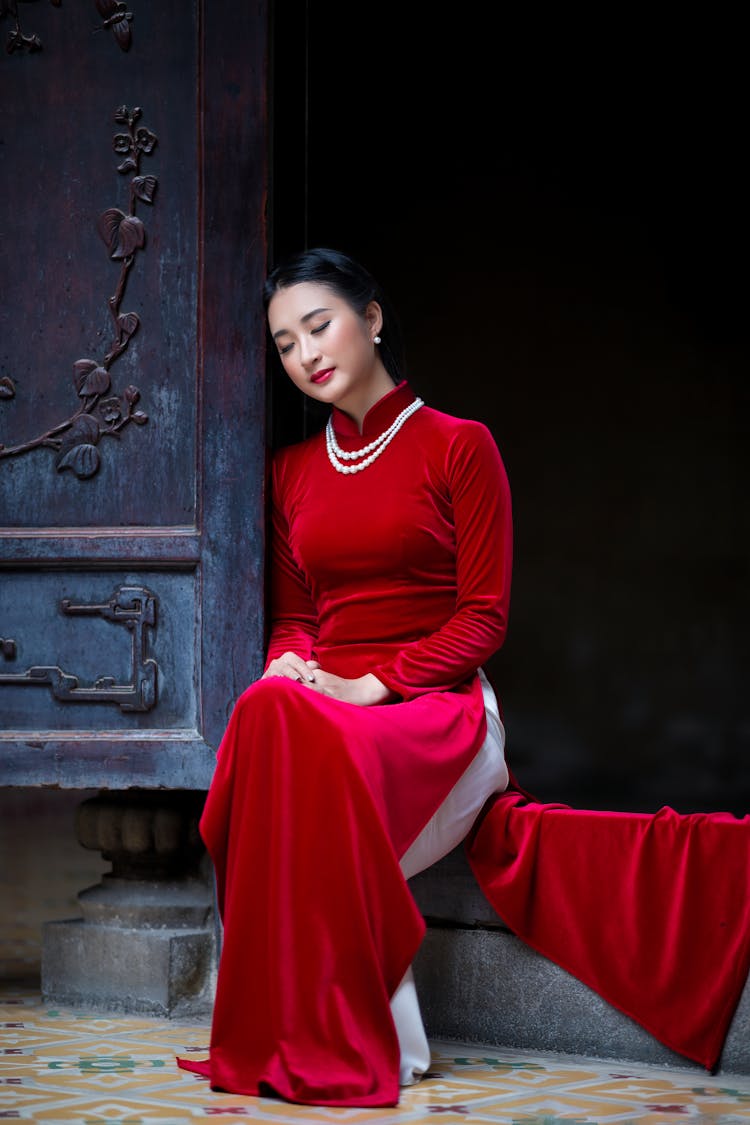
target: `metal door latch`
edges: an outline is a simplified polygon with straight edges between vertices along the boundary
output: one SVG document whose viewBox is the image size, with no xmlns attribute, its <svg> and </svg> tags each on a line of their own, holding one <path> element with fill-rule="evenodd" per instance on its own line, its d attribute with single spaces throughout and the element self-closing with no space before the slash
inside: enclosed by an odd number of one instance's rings
<svg viewBox="0 0 750 1125">
<path fill-rule="evenodd" d="M 91 686 L 79 686 L 79 677 L 63 671 L 58 665 L 29 667 L 25 672 L 12 674 L 0 671 L 0 685 L 45 685 L 50 687 L 54 698 L 64 702 L 93 703 L 116 703 L 124 711 L 148 711 L 156 705 L 158 665 L 154 659 L 146 655 L 147 647 L 146 628 L 153 628 L 156 622 L 157 599 L 147 588 L 139 586 L 119 586 L 105 604 L 73 605 L 67 597 L 61 604 L 62 612 L 69 615 L 85 615 L 100 616 L 113 623 L 123 625 L 131 632 L 132 670 L 130 683 L 118 684 L 112 676 L 99 676 Z M 16 641 L 2 640 L 2 651 L 7 660 L 16 656 Z"/>
</svg>

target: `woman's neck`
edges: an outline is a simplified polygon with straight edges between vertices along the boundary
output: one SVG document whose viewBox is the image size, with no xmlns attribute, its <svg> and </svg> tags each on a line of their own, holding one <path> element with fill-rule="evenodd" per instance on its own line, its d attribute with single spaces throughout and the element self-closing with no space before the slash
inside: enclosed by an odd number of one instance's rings
<svg viewBox="0 0 750 1125">
<path fill-rule="evenodd" d="M 365 418 L 369 411 L 386 395 L 395 389 L 395 383 L 383 365 L 379 363 L 373 378 L 358 392 L 354 391 L 334 403 L 337 408 L 349 416 L 355 423 L 361 434 Z"/>
</svg>

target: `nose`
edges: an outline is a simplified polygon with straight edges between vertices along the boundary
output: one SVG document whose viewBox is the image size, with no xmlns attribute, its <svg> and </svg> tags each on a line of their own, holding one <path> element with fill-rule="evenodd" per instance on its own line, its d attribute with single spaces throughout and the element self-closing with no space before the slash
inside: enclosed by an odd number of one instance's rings
<svg viewBox="0 0 750 1125">
<path fill-rule="evenodd" d="M 321 354 L 316 338 L 311 335 L 307 336 L 303 336 L 300 341 L 300 361 L 304 367 L 315 367 L 320 360 Z"/>
</svg>

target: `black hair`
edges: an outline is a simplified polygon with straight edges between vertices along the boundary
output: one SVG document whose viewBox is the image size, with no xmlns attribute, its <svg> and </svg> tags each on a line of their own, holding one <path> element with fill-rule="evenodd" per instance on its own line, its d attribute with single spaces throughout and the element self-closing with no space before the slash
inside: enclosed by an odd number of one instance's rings
<svg viewBox="0 0 750 1125">
<path fill-rule="evenodd" d="M 277 291 L 299 283 L 312 282 L 326 286 L 362 317 L 370 301 L 376 301 L 383 311 L 383 325 L 380 331 L 381 342 L 378 348 L 381 360 L 396 384 L 404 378 L 404 359 L 400 330 L 393 310 L 381 287 L 368 271 L 355 260 L 336 250 L 325 248 L 312 248 L 287 257 L 274 267 L 266 279 L 263 292 L 264 307 L 267 311 L 272 298 Z"/>
</svg>

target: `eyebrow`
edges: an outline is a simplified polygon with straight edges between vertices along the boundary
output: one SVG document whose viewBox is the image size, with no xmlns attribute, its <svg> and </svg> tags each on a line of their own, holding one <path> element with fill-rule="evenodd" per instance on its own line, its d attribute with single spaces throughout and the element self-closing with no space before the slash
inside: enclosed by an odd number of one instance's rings
<svg viewBox="0 0 750 1125">
<path fill-rule="evenodd" d="M 304 324 L 317 315 L 323 313 L 331 311 L 331 309 L 326 307 L 322 307 L 314 309 L 300 318 L 300 322 Z M 281 335 L 290 333 L 288 329 L 283 328 L 272 334 L 274 335 L 271 337 L 275 340 Z"/>
</svg>

